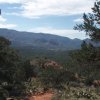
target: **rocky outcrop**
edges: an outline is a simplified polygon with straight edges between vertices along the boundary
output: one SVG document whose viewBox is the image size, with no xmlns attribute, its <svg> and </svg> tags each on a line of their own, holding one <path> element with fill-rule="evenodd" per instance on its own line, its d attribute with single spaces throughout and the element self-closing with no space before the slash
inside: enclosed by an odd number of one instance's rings
<svg viewBox="0 0 100 100">
<path fill-rule="evenodd" d="M 49 68 L 50 67 L 56 69 L 62 69 L 62 66 L 55 61 L 47 59 L 43 60 L 45 59 L 41 60 L 42 59 L 38 60 L 32 60 L 31 59 L 30 64 L 34 66 L 39 66 L 43 68 Z"/>
<path fill-rule="evenodd" d="M 94 80 L 93 83 L 94 86 L 100 86 L 100 80 Z"/>
</svg>

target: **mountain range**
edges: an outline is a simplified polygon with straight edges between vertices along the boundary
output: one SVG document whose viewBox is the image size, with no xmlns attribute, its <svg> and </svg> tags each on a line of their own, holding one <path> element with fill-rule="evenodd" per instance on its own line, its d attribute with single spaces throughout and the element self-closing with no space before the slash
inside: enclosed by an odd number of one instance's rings
<svg viewBox="0 0 100 100">
<path fill-rule="evenodd" d="M 2 36 L 10 40 L 12 44 L 11 46 L 15 47 L 16 48 L 24 48 L 28 49 L 26 48 L 33 49 L 38 49 L 53 50 L 68 50 L 79 49 L 81 46 L 81 44 L 83 40 L 77 39 L 78 38 L 73 39 L 67 38 L 69 37 L 64 37 L 56 35 L 54 35 L 43 33 L 35 33 L 29 32 L 19 31 L 8 29 L 0 28 L 0 36 Z M 100 43 L 96 44 L 98 43 L 91 42 L 95 45 L 97 46 L 99 45 L 100 47 Z M 89 39 L 85 39 L 85 41 L 90 42 L 92 41 Z"/>
<path fill-rule="evenodd" d="M 35 33 L 29 32 L 19 31 L 8 29 L 6 29 L 0 28 L 0 36 L 6 37 L 8 39 L 12 42 L 12 46 L 16 48 L 26 48 L 35 49 L 33 48 L 37 49 L 35 48 L 50 50 L 68 50 L 79 49 L 81 45 L 82 41 L 82 40 L 75 38 L 76 39 L 71 39 L 67 37 L 65 37 L 54 35 L 43 33 Z M 91 40 L 87 39 L 85 40 L 89 41 Z"/>
</svg>

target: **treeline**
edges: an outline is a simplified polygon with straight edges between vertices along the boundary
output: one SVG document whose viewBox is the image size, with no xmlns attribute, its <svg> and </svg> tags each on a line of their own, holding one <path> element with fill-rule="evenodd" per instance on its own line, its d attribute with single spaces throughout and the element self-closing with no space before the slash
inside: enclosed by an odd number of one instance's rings
<svg viewBox="0 0 100 100">
<path fill-rule="evenodd" d="M 100 47 L 96 47 L 91 44 L 92 43 L 86 43 L 84 40 L 83 43 L 81 45 L 81 49 L 72 51 L 70 51 L 69 56 L 70 56 L 68 62 L 66 59 L 66 64 L 65 66 L 61 66 L 57 63 L 53 61 L 50 61 L 46 58 L 37 58 L 31 61 L 30 60 L 26 60 L 22 57 L 20 55 L 16 50 L 10 47 L 11 42 L 7 39 L 3 37 L 0 37 L 0 100 L 5 100 L 7 97 L 12 96 L 18 97 L 18 100 L 20 100 L 19 96 L 20 97 L 25 97 L 26 95 L 30 95 L 38 93 L 42 93 L 47 91 L 50 89 L 54 89 L 61 90 L 66 89 L 66 86 L 76 86 L 80 86 L 80 83 L 82 83 L 86 86 L 90 85 L 88 86 L 94 85 L 93 82 L 95 81 L 95 86 L 100 86 L 100 51 Z M 98 1 L 97 1 L 92 9 L 94 13 L 90 14 L 84 14 L 83 16 L 83 20 L 84 20 L 83 24 L 78 25 L 74 28 L 82 31 L 82 30 L 86 32 L 90 37 L 93 41 L 100 42 L 100 30 L 98 26 L 99 26 L 100 22 L 100 2 Z M 96 85 L 96 80 L 99 81 Z M 68 89 L 70 88 L 68 87 L 67 87 Z"/>
<path fill-rule="evenodd" d="M 16 50 L 10 47 L 11 42 L 7 39 L 3 37 L 0 37 L 0 98 L 1 96 L 0 100 L 5 100 L 7 97 L 11 96 L 20 97 L 22 96 L 23 97 L 27 95 L 33 94 L 34 93 L 38 93 L 45 92 L 52 88 L 57 89 L 63 89 L 63 85 L 61 84 L 65 84 L 67 82 L 72 81 L 76 81 L 77 79 L 75 76 L 75 74 L 67 70 L 61 66 L 57 63 L 51 60 L 49 60 L 46 58 L 37 58 L 32 61 L 28 60 L 24 60 L 19 54 Z"/>
<path fill-rule="evenodd" d="M 7 39 L 3 37 L 0 37 L 0 94 L 1 100 L 2 100 L 10 96 L 20 97 L 24 97 L 24 96 L 38 93 L 42 93 L 47 91 L 50 89 L 64 90 L 65 89 L 65 85 L 67 86 L 71 84 L 71 86 L 80 86 L 80 83 L 82 83 L 87 86 L 89 85 L 89 86 L 93 85 L 93 81 L 95 80 L 99 80 L 100 78 L 100 49 L 99 47 L 95 47 L 90 43 L 86 43 L 84 40 L 83 43 L 81 45 L 81 49 L 72 51 L 71 50 L 69 54 L 70 58 L 68 61 L 66 59 L 66 66 L 59 65 L 59 64 L 51 60 L 51 61 L 46 58 L 37 58 L 30 60 L 24 60 L 19 54 L 16 50 L 10 47 L 11 42 Z"/>
<path fill-rule="evenodd" d="M 85 81 L 87 85 L 91 85 L 92 84 L 94 80 L 99 80 L 100 78 L 100 72 L 99 74 L 100 70 L 100 47 L 95 47 L 90 43 L 86 43 L 84 40 L 83 43 L 81 45 L 81 49 L 79 50 L 72 51 L 70 54 L 71 58 L 71 62 L 69 62 L 69 70 L 75 73 L 76 71 L 80 76 L 84 76 L 86 80 Z"/>
</svg>

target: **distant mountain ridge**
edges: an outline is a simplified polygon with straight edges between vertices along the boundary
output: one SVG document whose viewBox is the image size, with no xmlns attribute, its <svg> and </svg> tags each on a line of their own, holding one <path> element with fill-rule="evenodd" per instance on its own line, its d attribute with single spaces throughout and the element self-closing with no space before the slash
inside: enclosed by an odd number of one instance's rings
<svg viewBox="0 0 100 100">
<path fill-rule="evenodd" d="M 12 42 L 12 46 L 18 48 L 23 47 L 35 49 L 33 48 L 39 48 L 51 50 L 66 50 L 79 49 L 82 42 L 82 40 L 78 39 L 72 39 L 65 37 L 63 37 L 55 35 L 40 33 L 25 32 L 15 31 L 17 30 L 3 29 L 1 27 L 0 32 L 0 36 L 3 36 L 7 38 Z M 89 40 L 88 38 L 87 40 Z"/>
</svg>

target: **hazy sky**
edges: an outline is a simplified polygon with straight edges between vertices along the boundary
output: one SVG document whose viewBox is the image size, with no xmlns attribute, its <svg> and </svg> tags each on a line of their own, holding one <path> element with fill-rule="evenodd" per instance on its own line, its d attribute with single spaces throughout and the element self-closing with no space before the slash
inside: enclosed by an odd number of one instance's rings
<svg viewBox="0 0 100 100">
<path fill-rule="evenodd" d="M 55 34 L 57 35 L 64 36 L 74 39 L 72 38 L 78 38 L 82 39 L 87 37 L 86 36 L 85 33 L 80 32 L 73 30 L 74 25 L 77 23 L 83 22 L 82 21 L 82 16 L 84 12 L 86 13 L 91 12 L 91 6 L 92 8 L 95 0 L 0 0 L 0 8 L 2 9 L 2 13 L 0 17 L 0 28 L 5 28 L 14 29 L 22 31 L 40 32 Z"/>
</svg>

